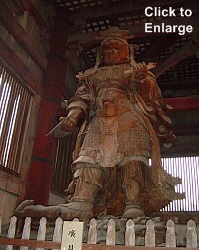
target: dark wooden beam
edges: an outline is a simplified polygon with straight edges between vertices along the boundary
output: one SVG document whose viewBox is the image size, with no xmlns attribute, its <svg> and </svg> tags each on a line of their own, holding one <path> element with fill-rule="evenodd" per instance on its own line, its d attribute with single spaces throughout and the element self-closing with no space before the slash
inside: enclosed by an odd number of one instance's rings
<svg viewBox="0 0 199 250">
<path fill-rule="evenodd" d="M 42 86 L 41 82 L 32 72 L 16 54 L 15 52 L 6 45 L 2 39 L 1 37 L 0 39 L 0 46 L 1 50 L 0 51 L 0 55 L 9 67 L 17 73 L 24 81 L 34 89 L 37 93 L 41 95 L 42 93 Z"/>
<path fill-rule="evenodd" d="M 28 0 L 22 0 L 21 3 L 21 4 L 25 10 L 29 12 L 41 30 L 49 30 L 49 26 L 43 18 L 39 13 L 38 11 L 33 4 L 32 1 Z M 15 1 L 17 0 L 13 0 Z"/>
<path fill-rule="evenodd" d="M 61 249 L 61 243 L 57 242 L 47 241 L 41 241 L 31 240 L 23 239 L 19 239 L 13 238 L 15 239 L 10 238 L 6 238 L 0 237 L 0 244 L 2 245 L 6 245 L 23 246 L 34 247 L 34 248 L 38 247 L 39 248 L 56 249 Z"/>
<path fill-rule="evenodd" d="M 43 52 L 27 34 L 25 30 L 23 28 L 18 22 L 16 18 L 13 14 L 11 10 L 5 5 L 4 1 L 0 1 L 0 19 L 2 23 L 8 31 L 14 38 L 23 48 L 30 56 L 39 67 L 40 69 L 45 70 L 47 65 L 47 60 Z"/>
<path fill-rule="evenodd" d="M 178 135 L 177 138 L 177 140 L 171 148 L 167 149 L 166 149 L 162 147 L 161 151 L 161 155 L 164 157 L 176 157 L 181 156 L 179 157 L 190 156 L 198 156 L 198 152 L 199 144 L 198 135 L 191 135 L 193 136 L 187 135 Z M 193 138 L 194 137 L 197 139 L 193 140 Z"/>
<path fill-rule="evenodd" d="M 178 81 L 179 75 L 178 69 L 176 64 L 172 69 L 173 79 L 174 83 L 174 87 L 175 85 L 179 85 Z M 185 86 L 189 84 L 186 84 L 183 82 L 184 85 L 183 85 L 185 89 Z"/>
<path fill-rule="evenodd" d="M 139 60 L 149 61 L 152 60 L 154 61 L 156 56 L 160 54 L 160 53 L 168 48 L 172 45 L 173 45 L 175 41 L 176 41 L 179 36 L 178 34 L 172 34 L 168 35 L 163 35 L 157 39 L 158 38 L 154 38 L 151 42 L 151 46 L 144 51 L 144 52 L 139 55 Z"/>
<path fill-rule="evenodd" d="M 107 245 L 97 244 L 93 245 L 91 244 L 87 244 L 83 243 L 82 246 L 82 250 L 145 250 L 146 247 L 144 246 L 133 246 L 117 245 Z M 147 250 L 154 250 L 154 247 L 147 247 Z M 162 250 L 162 248 L 160 247 L 155 247 L 155 250 Z M 177 249 L 173 247 L 169 247 L 169 250 L 175 250 Z M 198 248 L 189 248 L 189 250 L 198 250 Z M 186 248 L 184 247 L 182 247 L 181 250 L 186 250 Z"/>
<path fill-rule="evenodd" d="M 195 95 L 191 96 L 185 97 L 167 98 L 165 99 L 167 103 L 173 107 L 174 111 L 191 110 L 199 110 L 199 95 Z"/>
<path fill-rule="evenodd" d="M 0 243 L 4 245 L 26 246 L 32 247 L 36 247 L 52 249 L 56 248 L 57 249 L 61 249 L 61 244 L 60 242 L 44 241 L 28 240 L 14 239 L 4 238 L 0 238 Z M 88 244 L 82 243 L 82 249 L 85 250 L 104 250 L 102 249 L 109 250 L 123 250 L 121 249 L 128 250 L 144 250 L 145 248 L 146 247 L 135 246 L 131 247 L 133 246 L 113 245 L 115 246 L 98 244 L 92 245 L 94 244 Z M 155 248 L 153 247 L 147 247 L 148 250 L 152 250 Z M 161 250 L 162 250 L 161 247 L 157 247 L 154 249 Z M 197 248 L 189 248 L 189 250 L 197 250 Z M 171 250 L 175 250 L 175 248 L 173 247 L 168 248 Z M 185 246 L 180 249 L 182 250 L 186 250 Z"/>
<path fill-rule="evenodd" d="M 137 38 L 140 38 L 154 36 L 159 36 L 163 34 L 167 35 L 168 34 L 166 33 L 146 33 L 145 30 L 145 22 L 141 22 L 143 23 L 136 23 L 129 25 L 123 26 L 120 28 L 124 29 L 129 30 L 130 33 L 136 35 Z M 165 26 L 168 25 L 188 25 L 192 24 L 194 25 L 194 29 L 198 27 L 199 27 L 199 22 L 198 15 L 194 15 L 190 17 L 185 19 L 181 18 L 183 17 L 168 18 L 164 18 L 164 22 Z M 68 40 L 69 44 L 71 42 L 79 41 L 81 45 L 82 44 L 87 43 L 92 43 L 94 39 L 95 41 L 95 36 L 97 35 L 98 31 L 95 31 L 91 32 L 86 32 L 88 33 L 78 32 L 70 35 Z M 154 24 L 152 25 L 161 25 L 163 21 L 162 19 L 160 20 L 152 21 L 148 21 L 152 23 Z M 171 34 L 169 33 L 168 33 L 169 36 Z"/>
<path fill-rule="evenodd" d="M 14 12 L 17 16 L 21 16 L 23 15 L 25 11 L 29 12 L 29 13 L 37 24 L 41 31 L 42 30 L 49 31 L 49 26 L 42 16 L 40 14 L 31 0 L 7 0 L 5 3 L 8 8 L 14 11 Z"/>
<path fill-rule="evenodd" d="M 194 45 L 193 40 L 189 41 L 183 46 L 179 49 L 177 50 L 167 58 L 159 65 L 153 70 L 153 71 L 157 77 L 158 77 L 164 73 L 166 71 L 178 64 L 179 62 L 184 60 L 194 54 L 198 45 Z"/>
<path fill-rule="evenodd" d="M 0 237 L 0 243 L 3 245 L 25 246 L 33 247 L 37 247 L 49 249 L 61 249 L 61 243 L 59 242 L 46 241 L 28 240 L 6 238 Z M 92 244 L 88 244 L 82 243 L 82 250 L 144 250 L 146 247 L 138 246 L 132 246 L 116 245 L 112 245 Z M 147 249 L 148 250 L 154 250 L 154 249 L 154 247 L 147 247 Z M 189 248 L 189 250 L 198 250 L 198 248 Z M 155 249 L 158 250 L 162 250 L 162 248 L 160 247 L 156 247 Z M 169 250 L 176 250 L 176 248 L 172 247 L 170 247 Z M 181 247 L 181 250 L 187 250 L 187 248 L 183 247 Z"/>
</svg>

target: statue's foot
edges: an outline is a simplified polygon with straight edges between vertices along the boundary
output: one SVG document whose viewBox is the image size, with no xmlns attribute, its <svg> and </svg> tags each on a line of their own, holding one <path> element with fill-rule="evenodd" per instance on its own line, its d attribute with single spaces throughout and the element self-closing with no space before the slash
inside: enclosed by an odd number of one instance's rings
<svg viewBox="0 0 199 250">
<path fill-rule="evenodd" d="M 19 204 L 15 210 L 15 214 L 20 213 L 18 214 L 22 213 L 23 209 L 28 206 L 33 205 L 34 205 L 34 200 L 25 200 L 23 201 Z"/>
<path fill-rule="evenodd" d="M 20 203 L 20 205 L 16 208 L 15 212 L 15 215 L 19 217 L 26 217 L 28 216 L 36 218 L 44 217 L 49 218 L 56 218 L 60 216 L 63 219 L 69 219 L 78 218 L 81 220 L 86 221 L 90 219 L 93 215 L 92 210 L 93 204 L 89 202 L 79 201 L 69 202 L 71 203 L 65 204 L 60 204 L 55 206 L 51 206 L 35 205 L 33 200 L 27 200 Z"/>
<path fill-rule="evenodd" d="M 75 201 L 67 204 L 61 204 L 59 205 L 60 209 L 60 213 L 59 216 L 63 219 L 69 219 L 78 218 L 81 220 L 86 221 L 90 219 L 93 215 L 92 211 L 93 205 L 91 202 L 79 201 Z"/>
<path fill-rule="evenodd" d="M 16 209 L 14 215 L 18 216 L 19 217 L 26 217 L 28 216 L 37 218 L 44 217 L 50 218 L 54 218 L 58 217 L 60 210 L 59 206 L 52 206 L 34 205 L 34 200 L 24 200 L 26 201 L 22 201 Z"/>
<path fill-rule="evenodd" d="M 124 212 L 122 216 L 122 217 L 127 218 L 129 218 L 134 219 L 138 217 L 144 217 L 145 215 L 141 208 L 142 207 L 138 204 L 140 203 L 130 203 L 126 205 Z"/>
</svg>

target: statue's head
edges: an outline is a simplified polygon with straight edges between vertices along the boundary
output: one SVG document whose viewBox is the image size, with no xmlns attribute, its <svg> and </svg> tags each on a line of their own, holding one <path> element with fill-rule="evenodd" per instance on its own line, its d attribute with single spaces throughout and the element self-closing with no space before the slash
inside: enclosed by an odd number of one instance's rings
<svg viewBox="0 0 199 250">
<path fill-rule="evenodd" d="M 111 38 L 109 39 L 108 39 L 102 43 L 102 60 L 105 66 L 106 65 L 112 65 L 124 63 L 128 63 L 130 60 L 130 55 L 129 48 L 128 44 L 121 40 L 116 38 Z"/>
<path fill-rule="evenodd" d="M 120 30 L 120 29 L 116 27 L 112 27 L 105 31 L 100 31 L 97 37 L 97 39 L 101 41 L 100 52 L 101 50 L 101 59 L 100 57 L 101 62 L 105 65 L 112 65 L 126 63 L 130 62 L 130 49 L 127 40 L 128 39 L 134 37 L 131 35 L 129 35 L 129 32 L 125 30 Z"/>
</svg>

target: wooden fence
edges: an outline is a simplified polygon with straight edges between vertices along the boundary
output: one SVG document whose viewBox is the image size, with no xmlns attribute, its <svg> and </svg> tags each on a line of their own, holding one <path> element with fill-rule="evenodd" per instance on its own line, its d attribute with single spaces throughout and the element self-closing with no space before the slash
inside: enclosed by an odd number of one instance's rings
<svg viewBox="0 0 199 250">
<path fill-rule="evenodd" d="M 63 222 L 62 218 L 57 218 L 54 226 L 51 240 L 46 240 L 48 226 L 47 225 L 47 221 L 45 217 L 40 218 L 39 227 L 35 239 L 30 239 L 31 231 L 31 218 L 27 217 L 25 220 L 22 232 L 20 235 L 16 233 L 17 225 L 17 217 L 11 217 L 9 226 L 6 235 L 0 237 L 0 246 L 5 246 L 5 248 L 0 248 L 8 250 L 16 249 L 12 246 L 20 246 L 20 250 L 37 249 L 35 250 L 52 249 L 61 249 L 61 242 Z M 87 238 L 87 243 L 83 243 L 82 248 L 84 250 L 97 250 L 101 249 L 110 250 L 115 250 L 124 249 L 129 250 L 137 248 L 150 247 L 151 250 L 154 246 L 156 250 L 162 249 L 162 247 L 155 247 L 155 241 L 156 237 L 154 220 L 150 219 L 146 222 L 145 239 L 145 246 L 135 246 L 136 241 L 135 226 L 134 221 L 130 219 L 126 221 L 126 229 L 124 233 L 125 241 L 125 245 L 115 245 L 116 239 L 116 233 L 115 222 L 113 219 L 109 219 L 107 224 L 106 239 L 106 245 L 97 244 L 97 222 L 94 218 L 90 220 Z M 180 248 L 183 249 L 191 248 L 193 249 L 198 247 L 197 239 L 196 224 L 193 220 L 188 220 L 186 227 L 186 248 L 182 247 Z M 169 249 L 176 249 L 176 237 L 175 224 L 172 220 L 168 220 L 166 224 L 165 247 L 169 247 Z M 0 215 L 0 236 L 1 234 L 2 222 L 2 218 Z"/>
</svg>

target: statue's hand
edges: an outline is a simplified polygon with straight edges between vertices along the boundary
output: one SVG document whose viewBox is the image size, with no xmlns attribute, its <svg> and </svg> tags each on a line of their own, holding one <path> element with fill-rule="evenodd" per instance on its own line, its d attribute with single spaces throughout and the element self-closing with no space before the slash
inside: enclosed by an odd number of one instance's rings
<svg viewBox="0 0 199 250">
<path fill-rule="evenodd" d="M 148 70 L 151 69 L 155 68 L 157 65 L 157 63 L 150 62 L 147 64 L 147 68 Z"/>
<path fill-rule="evenodd" d="M 68 115 L 65 117 L 60 117 L 60 122 L 61 120 L 60 127 L 61 129 L 66 131 L 67 132 L 71 132 L 76 126 L 78 122 L 82 116 L 82 110 L 78 108 L 73 108 L 75 109 L 70 109 Z"/>
<path fill-rule="evenodd" d="M 60 126 L 61 129 L 68 132 L 72 131 L 75 127 L 77 123 L 77 120 L 75 118 L 68 116 L 66 117 L 60 117 L 59 121 L 60 120 L 61 121 Z"/>
</svg>

